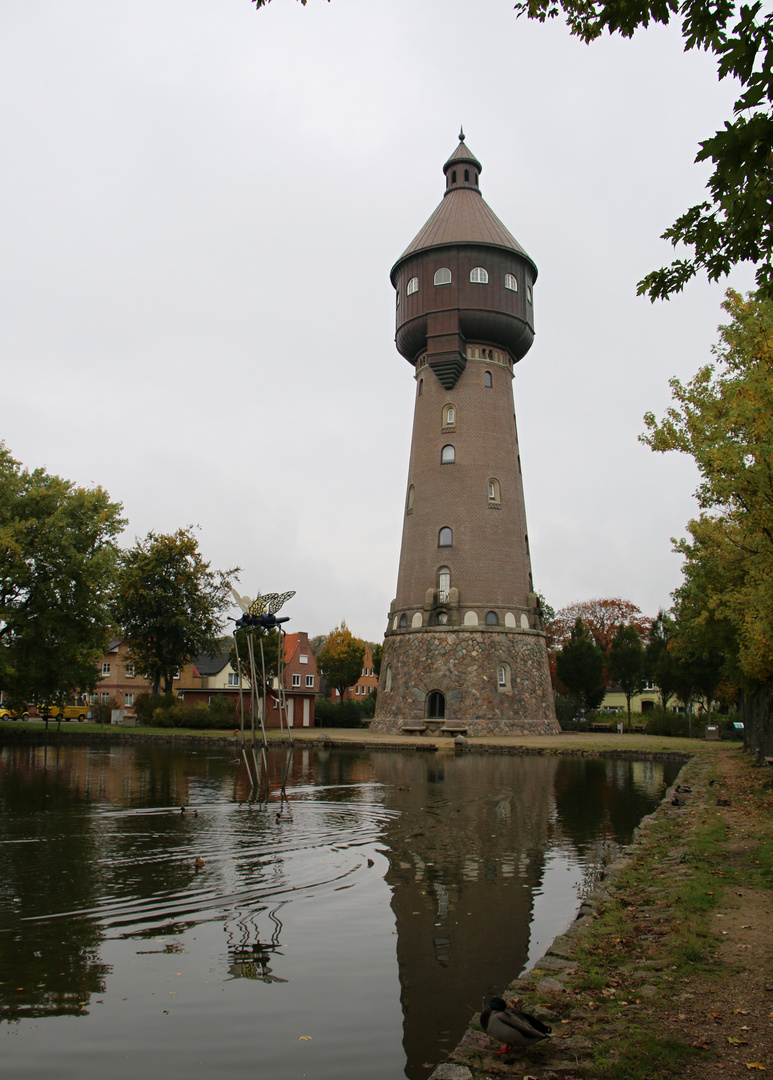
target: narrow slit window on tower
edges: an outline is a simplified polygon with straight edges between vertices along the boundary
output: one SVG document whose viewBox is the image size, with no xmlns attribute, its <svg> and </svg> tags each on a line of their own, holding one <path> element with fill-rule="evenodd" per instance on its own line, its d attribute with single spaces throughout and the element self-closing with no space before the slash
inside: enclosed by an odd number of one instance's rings
<svg viewBox="0 0 773 1080">
<path fill-rule="evenodd" d="M 470 273 L 470 281 L 476 283 L 488 283 L 488 272 L 484 267 L 478 266 L 472 269 Z"/>
<path fill-rule="evenodd" d="M 517 278 L 512 274 L 505 274 L 505 288 L 516 292 L 518 291 Z"/>
<path fill-rule="evenodd" d="M 451 444 L 446 444 L 441 451 L 441 464 L 446 464 L 455 463 L 455 447 Z"/>
<path fill-rule="evenodd" d="M 453 543 L 453 535 L 451 527 L 443 527 L 439 530 L 438 539 L 438 546 L 443 547 L 451 547 Z"/>
<path fill-rule="evenodd" d="M 450 269 L 443 267 L 435 271 L 434 280 L 434 285 L 437 286 L 451 283 L 452 277 Z"/>
<path fill-rule="evenodd" d="M 492 375 L 490 371 L 485 371 L 484 376 L 484 387 L 488 388 L 492 388 L 493 384 Z"/>
<path fill-rule="evenodd" d="M 452 170 L 451 179 L 451 183 L 454 184 L 457 182 L 457 177 L 456 170 Z"/>
<path fill-rule="evenodd" d="M 422 396 L 423 390 L 423 378 L 419 378 L 418 389 L 418 396 Z"/>
<path fill-rule="evenodd" d="M 406 508 L 407 512 L 411 512 L 413 508 L 414 504 L 415 491 L 415 487 L 412 483 L 408 488 L 407 504 Z"/>
<path fill-rule="evenodd" d="M 409 280 L 406 291 L 407 295 L 410 295 L 418 291 L 419 286 L 418 277 L 414 276 Z"/>
<path fill-rule="evenodd" d="M 469 169 L 465 169 L 464 172 L 464 176 L 465 182 L 469 182 L 470 176 Z"/>
<path fill-rule="evenodd" d="M 532 293 L 531 286 L 527 286 L 526 290 L 527 294 L 527 299 L 530 304 L 532 303 Z"/>
</svg>

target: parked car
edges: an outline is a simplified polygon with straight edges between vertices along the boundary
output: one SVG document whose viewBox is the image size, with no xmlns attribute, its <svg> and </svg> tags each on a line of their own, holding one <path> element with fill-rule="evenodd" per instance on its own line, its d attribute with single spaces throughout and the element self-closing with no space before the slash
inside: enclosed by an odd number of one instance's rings
<svg viewBox="0 0 773 1080">
<path fill-rule="evenodd" d="M 0 720 L 15 720 L 20 719 L 26 722 L 29 718 L 29 714 L 26 710 L 19 714 L 13 712 L 4 706 L 0 706 Z"/>
</svg>

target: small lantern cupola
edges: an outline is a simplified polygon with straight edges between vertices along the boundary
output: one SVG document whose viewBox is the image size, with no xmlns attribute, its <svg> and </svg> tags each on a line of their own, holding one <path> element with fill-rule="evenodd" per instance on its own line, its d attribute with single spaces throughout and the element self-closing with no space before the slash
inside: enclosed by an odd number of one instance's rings
<svg viewBox="0 0 773 1080">
<path fill-rule="evenodd" d="M 464 133 L 461 129 L 459 136 L 459 145 L 443 167 L 446 178 L 446 194 L 453 190 L 461 188 L 468 188 L 479 191 L 479 177 L 482 167 L 480 163 L 466 146 Z"/>
</svg>

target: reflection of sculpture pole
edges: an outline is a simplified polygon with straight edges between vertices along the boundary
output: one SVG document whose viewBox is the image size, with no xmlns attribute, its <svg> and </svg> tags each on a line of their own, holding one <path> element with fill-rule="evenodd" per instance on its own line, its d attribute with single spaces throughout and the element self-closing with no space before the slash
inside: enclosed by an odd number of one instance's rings
<svg viewBox="0 0 773 1080">
<path fill-rule="evenodd" d="M 245 744 L 244 727 L 244 700 L 242 676 L 242 665 L 238 645 L 238 640 L 236 634 L 234 634 L 234 645 L 237 662 L 237 673 L 239 689 L 240 724 L 241 734 L 241 744 L 242 754 L 250 779 L 251 787 L 254 783 Z"/>
</svg>

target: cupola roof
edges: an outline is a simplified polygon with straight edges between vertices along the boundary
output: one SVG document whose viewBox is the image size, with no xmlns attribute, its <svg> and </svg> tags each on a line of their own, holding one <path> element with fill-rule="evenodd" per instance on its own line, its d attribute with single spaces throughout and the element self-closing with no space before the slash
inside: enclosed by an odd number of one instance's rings
<svg viewBox="0 0 773 1080">
<path fill-rule="evenodd" d="M 464 132 L 460 131 L 458 145 L 443 167 L 446 178 L 446 190 L 442 201 L 394 265 L 391 274 L 393 281 L 396 268 L 408 257 L 426 249 L 464 244 L 486 245 L 515 251 L 527 259 L 534 267 L 536 278 L 536 267 L 529 256 L 484 200 L 477 183 L 483 167 L 466 145 Z"/>
</svg>

